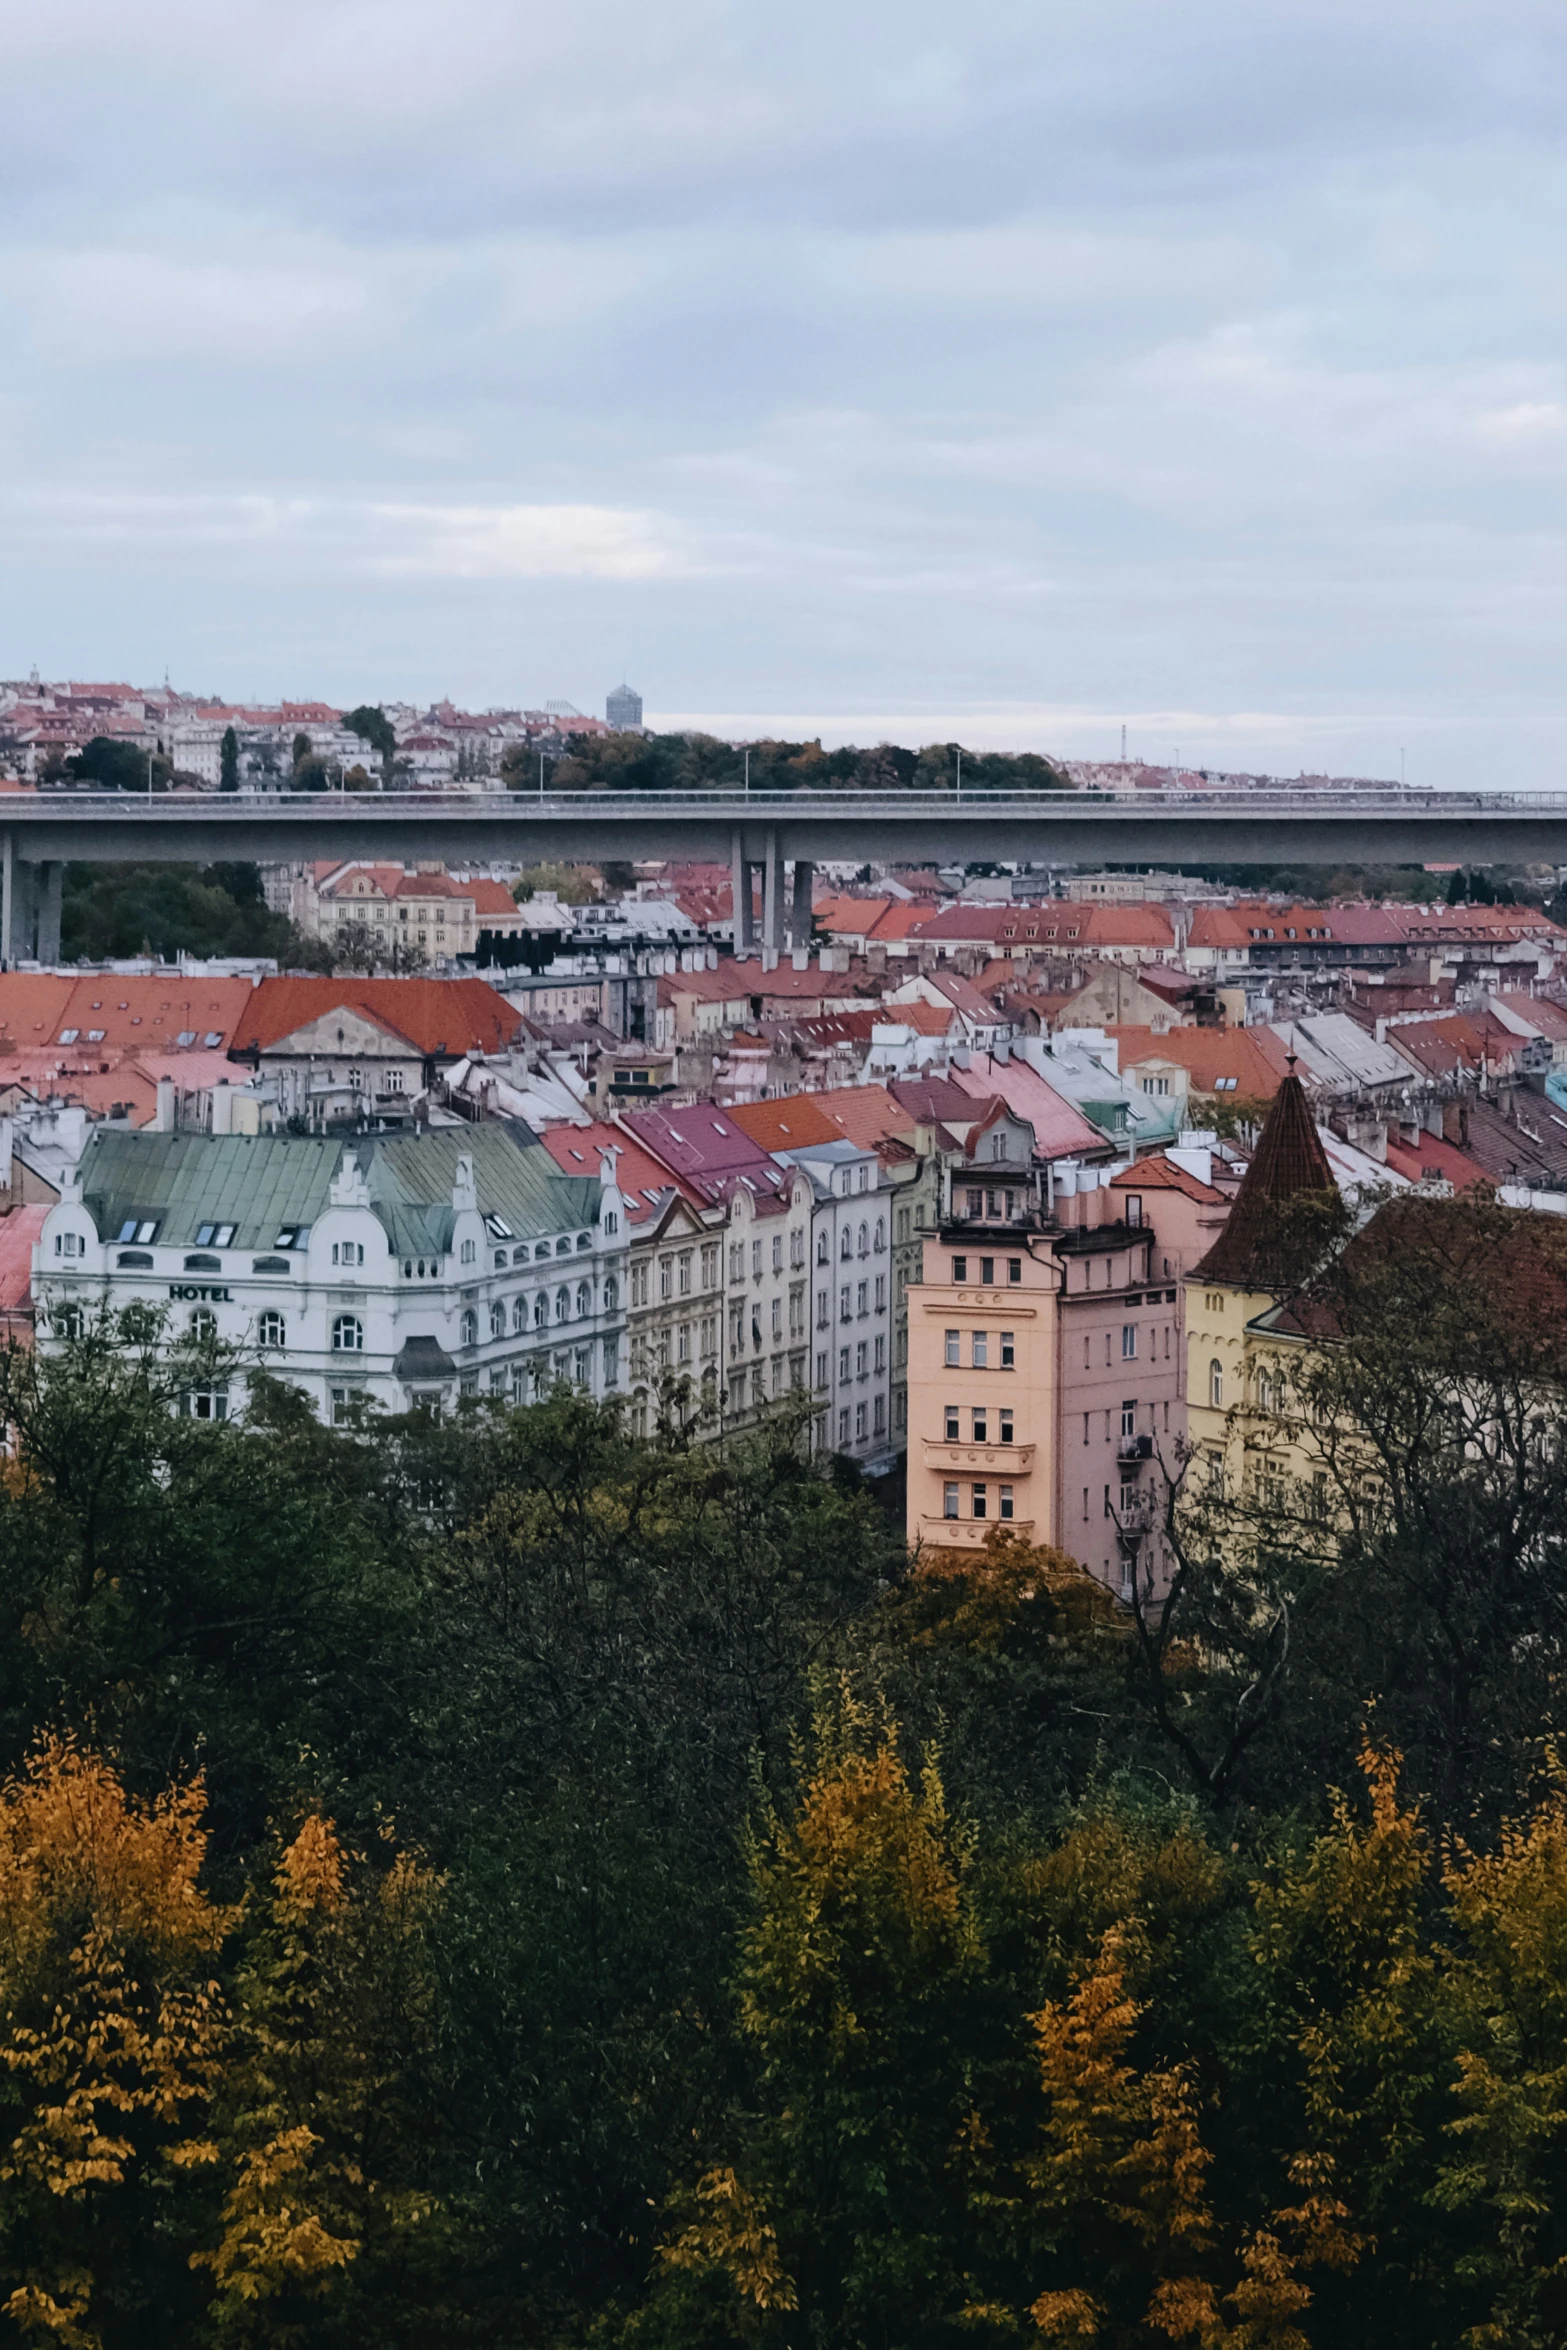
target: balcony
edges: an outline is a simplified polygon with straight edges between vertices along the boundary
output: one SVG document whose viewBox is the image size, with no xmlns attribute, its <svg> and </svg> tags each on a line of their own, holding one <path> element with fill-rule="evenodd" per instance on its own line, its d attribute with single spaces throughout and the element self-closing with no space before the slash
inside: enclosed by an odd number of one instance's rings
<svg viewBox="0 0 1567 2350">
<path fill-rule="evenodd" d="M 981 1443 L 924 1439 L 923 1460 L 927 1470 L 949 1477 L 960 1472 L 982 1470 L 1000 1476 L 1026 1476 L 1032 1471 L 1037 1447 L 1033 1442 L 1017 1444 Z"/>
<path fill-rule="evenodd" d="M 981 1548 L 989 1532 L 998 1527 L 1029 1542 L 1035 1538 L 1035 1522 L 1031 1518 L 1019 1517 L 1004 1520 L 993 1516 L 983 1520 L 969 1518 L 949 1519 L 924 1513 L 920 1520 L 920 1541 L 931 1546 Z"/>
<path fill-rule="evenodd" d="M 1152 1459 L 1154 1455 L 1154 1438 L 1151 1434 L 1122 1434 L 1117 1445 L 1117 1458 L 1119 1462 L 1126 1463 L 1138 1462 Z"/>
</svg>

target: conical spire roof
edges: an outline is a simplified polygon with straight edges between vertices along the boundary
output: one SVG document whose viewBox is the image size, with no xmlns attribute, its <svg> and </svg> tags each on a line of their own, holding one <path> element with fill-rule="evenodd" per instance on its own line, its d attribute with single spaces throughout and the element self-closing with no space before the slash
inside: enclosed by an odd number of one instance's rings
<svg viewBox="0 0 1567 2350">
<path fill-rule="evenodd" d="M 1270 1242 L 1276 1246 L 1277 1209 L 1299 1194 L 1335 1192 L 1336 1185 L 1301 1082 L 1293 1073 L 1293 1054 L 1290 1071 L 1279 1087 L 1252 1158 L 1221 1234 L 1196 1270 L 1198 1276 L 1242 1288 L 1268 1288 L 1264 1261 Z"/>
</svg>

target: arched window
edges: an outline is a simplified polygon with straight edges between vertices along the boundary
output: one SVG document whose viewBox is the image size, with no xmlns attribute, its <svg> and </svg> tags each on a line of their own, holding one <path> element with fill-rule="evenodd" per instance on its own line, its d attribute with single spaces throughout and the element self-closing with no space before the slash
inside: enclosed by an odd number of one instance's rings
<svg viewBox="0 0 1567 2350">
<path fill-rule="evenodd" d="M 582 1233 L 577 1236 L 576 1247 L 579 1254 L 591 1250 L 592 1240 L 590 1233 Z"/>
<path fill-rule="evenodd" d="M 875 1224 L 874 1233 L 874 1253 L 884 1253 L 885 1245 L 885 1223 L 883 1218 L 878 1217 Z"/>
<path fill-rule="evenodd" d="M 215 1339 L 217 1334 L 217 1317 L 210 1309 L 199 1307 L 192 1310 L 189 1321 L 190 1338 L 196 1343 L 207 1343 Z"/>
<path fill-rule="evenodd" d="M 614 1276 L 606 1276 L 604 1287 L 604 1307 L 607 1312 L 613 1312 L 618 1307 L 618 1284 Z"/>
<path fill-rule="evenodd" d="M 263 1349 L 281 1350 L 286 1345 L 284 1316 L 278 1311 L 266 1311 L 259 1318 L 257 1328 L 258 1343 Z"/>
<path fill-rule="evenodd" d="M 817 1264 L 826 1265 L 829 1261 L 829 1244 L 827 1232 L 824 1228 L 818 1235 L 817 1250 Z"/>
<path fill-rule="evenodd" d="M 578 1318 L 590 1317 L 593 1309 L 592 1290 L 591 1283 L 585 1280 L 578 1283 L 576 1294 L 576 1310 Z"/>
<path fill-rule="evenodd" d="M 526 1332 L 528 1325 L 528 1306 L 526 1298 L 520 1296 L 513 1302 L 512 1315 L 512 1329 L 514 1334 L 521 1335 Z"/>
<path fill-rule="evenodd" d="M 1217 1409 L 1223 1408 L 1223 1371 L 1221 1362 L 1216 1358 L 1210 1362 L 1209 1377 L 1210 1403 L 1211 1407 Z"/>
<path fill-rule="evenodd" d="M 1260 1409 L 1264 1412 L 1271 1412 L 1273 1404 L 1273 1383 L 1269 1374 L 1265 1371 L 1258 1374 L 1258 1400 Z"/>
<path fill-rule="evenodd" d="M 540 1242 L 534 1252 L 535 1260 L 547 1260 L 551 1255 L 551 1249 L 548 1242 Z"/>
<path fill-rule="evenodd" d="M 845 1225 L 841 1234 L 840 1255 L 841 1259 L 846 1261 L 850 1259 L 852 1252 L 852 1235 L 849 1227 Z"/>
<path fill-rule="evenodd" d="M 472 1308 L 463 1311 L 460 1320 L 460 1344 L 465 1347 L 470 1347 L 476 1344 L 478 1331 L 477 1316 Z"/>
<path fill-rule="evenodd" d="M 332 1350 L 336 1352 L 363 1352 L 363 1328 L 359 1319 L 351 1315 L 340 1315 L 334 1319 L 332 1327 Z"/>
<path fill-rule="evenodd" d="M 861 1222 L 858 1229 L 858 1254 L 862 1257 L 869 1252 L 869 1236 L 868 1227 L 865 1222 Z"/>
<path fill-rule="evenodd" d="M 572 1244 L 569 1238 L 563 1236 L 555 1243 L 555 1253 L 557 1257 L 567 1256 L 571 1253 Z"/>
<path fill-rule="evenodd" d="M 549 1318 L 549 1303 L 547 1294 L 541 1291 L 534 1300 L 533 1313 L 533 1325 L 536 1330 L 541 1330 L 547 1327 Z"/>
<path fill-rule="evenodd" d="M 506 1332 L 506 1310 L 503 1302 L 497 1301 L 492 1304 L 490 1315 L 490 1332 L 492 1338 L 502 1338 Z"/>
<path fill-rule="evenodd" d="M 603 1228 L 606 1234 L 613 1235 L 618 1234 L 619 1224 L 618 1212 L 612 1209 L 605 1211 L 603 1219 Z"/>
<path fill-rule="evenodd" d="M 555 1307 L 555 1319 L 557 1323 L 566 1323 L 570 1317 L 570 1292 L 564 1285 L 556 1292 Z"/>
</svg>

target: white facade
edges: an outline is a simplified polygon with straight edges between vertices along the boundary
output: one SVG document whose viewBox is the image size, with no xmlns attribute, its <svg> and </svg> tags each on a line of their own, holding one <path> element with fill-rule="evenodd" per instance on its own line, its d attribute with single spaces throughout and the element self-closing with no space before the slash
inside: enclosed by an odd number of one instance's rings
<svg viewBox="0 0 1567 2350">
<path fill-rule="evenodd" d="M 222 1221 L 224 1183 L 213 1183 L 212 1220 L 196 1226 L 196 1238 L 162 1239 L 181 1219 L 159 1211 L 154 1187 L 146 1216 L 125 1215 L 115 1231 L 98 1231 L 77 1170 L 46 1219 L 33 1258 L 41 1346 L 58 1346 L 78 1318 L 137 1305 L 163 1314 L 172 1338 L 215 1338 L 307 1394 L 324 1420 L 346 1424 L 366 1403 L 393 1413 L 482 1394 L 524 1403 L 566 1381 L 599 1398 L 621 1391 L 625 1376 L 627 1229 L 623 1202 L 613 1180 L 556 1184 L 556 1198 L 589 1208 L 588 1220 L 559 1231 L 519 1235 L 501 1213 L 482 1207 L 471 1156 L 459 1156 L 441 1243 L 422 1255 L 369 1187 L 350 1144 L 311 1223 L 278 1226 L 268 1244 L 236 1246 L 237 1223 Z M 223 1417 L 242 1400 L 225 1385 L 200 1390 L 190 1401 L 198 1416 Z M 219 1150 L 209 1138 L 180 1138 L 196 1149 Z M 252 1150 L 292 1147 L 261 1140 Z"/>
<path fill-rule="evenodd" d="M 819 1448 L 841 1452 L 874 1472 L 890 1467 L 897 1448 L 890 1425 L 893 1258 L 891 1240 L 891 1202 L 876 1154 L 844 1141 L 773 1154 L 804 1169 L 813 1183 L 811 1384 L 818 1402 L 817 1436 Z"/>
</svg>

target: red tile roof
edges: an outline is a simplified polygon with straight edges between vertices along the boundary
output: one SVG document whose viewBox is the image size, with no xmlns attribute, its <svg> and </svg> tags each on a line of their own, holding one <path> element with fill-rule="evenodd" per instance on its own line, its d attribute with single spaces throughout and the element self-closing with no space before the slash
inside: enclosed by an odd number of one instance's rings
<svg viewBox="0 0 1567 2350">
<path fill-rule="evenodd" d="M 1139 1161 L 1134 1166 L 1118 1170 L 1110 1179 L 1110 1188 L 1141 1192 L 1153 1190 L 1173 1190 L 1202 1205 L 1225 1205 L 1231 1196 L 1162 1155 L 1155 1155 Z"/>
<path fill-rule="evenodd" d="M 478 979 L 336 979 L 290 976 L 264 978 L 251 996 L 232 1041 L 236 1050 L 258 1046 L 264 1051 L 337 1009 L 350 1009 L 410 1042 L 422 1055 L 444 1053 L 454 1058 L 474 1047 L 488 1051 L 504 1050 L 519 1034 L 519 1015 L 494 989 Z"/>
<path fill-rule="evenodd" d="M 1115 1024 L 1105 1030 L 1118 1044 L 1120 1070 L 1123 1075 L 1151 1060 L 1162 1059 L 1186 1070 L 1192 1091 L 1213 1094 L 1220 1078 L 1235 1081 L 1224 1089 L 1259 1100 L 1272 1100 L 1287 1070 L 1285 1048 L 1265 1029 L 1217 1029 L 1183 1025 L 1158 1034 L 1149 1027 L 1131 1024 Z"/>
<path fill-rule="evenodd" d="M 1015 952 L 1026 947 L 1041 952 L 1083 952 L 1095 947 L 1144 947 L 1153 952 L 1168 951 L 1174 947 L 1174 931 L 1167 912 L 1159 905 L 1104 906 L 1049 900 L 1037 905 L 962 904 L 949 906 L 919 926 L 916 935 L 931 941 L 969 942 Z"/>
<path fill-rule="evenodd" d="M 1268 1287 L 1266 1263 L 1275 1212 L 1297 1196 L 1333 1193 L 1337 1188 L 1301 1082 L 1291 1071 L 1280 1086 L 1222 1232 L 1197 1269 L 1199 1276 L 1242 1288 Z"/>
<path fill-rule="evenodd" d="M 556 1126 L 544 1130 L 539 1137 L 545 1149 L 564 1173 L 598 1177 L 601 1167 L 600 1149 L 616 1150 L 616 1179 L 625 1200 L 629 1230 L 635 1233 L 658 1219 L 673 1191 L 696 1205 L 696 1197 L 622 1129 L 599 1120 L 586 1127 Z"/>
</svg>

